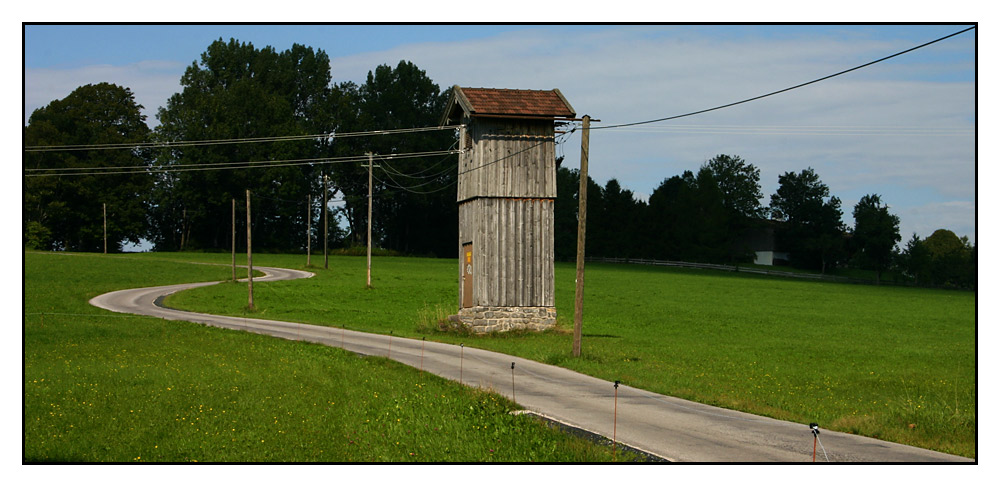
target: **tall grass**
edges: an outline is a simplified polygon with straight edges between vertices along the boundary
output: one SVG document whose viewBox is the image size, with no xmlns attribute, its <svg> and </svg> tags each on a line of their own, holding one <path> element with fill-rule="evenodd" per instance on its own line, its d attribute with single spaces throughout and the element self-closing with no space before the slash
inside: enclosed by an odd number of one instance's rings
<svg viewBox="0 0 1000 487">
<path fill-rule="evenodd" d="M 229 256 L 186 255 L 102 256 L 28 253 L 24 263 L 24 363 L 23 386 L 24 462 L 41 462 L 598 462 L 611 461 L 611 450 L 559 432 L 530 417 L 507 414 L 517 406 L 499 395 L 471 389 L 382 358 L 362 358 L 339 349 L 192 324 L 111 313 L 87 305 L 87 299 L 110 290 L 182 282 L 228 279 L 231 271 L 227 267 L 186 264 L 193 258 L 209 261 Z M 227 284 L 214 287 L 244 296 L 246 287 Z"/>
<path fill-rule="evenodd" d="M 373 265 L 373 289 L 365 289 L 365 258 L 334 257 L 328 270 L 315 268 L 316 279 L 255 285 L 257 313 L 269 318 L 336 326 L 458 343 L 510 353 L 657 392 L 802 423 L 817 422 L 824 427 L 972 457 L 976 453 L 975 294 L 968 292 L 818 282 L 718 272 L 608 264 L 587 264 L 582 358 L 570 356 L 575 274 L 572 265 L 556 263 L 556 304 L 560 314 L 557 331 L 471 337 L 436 331 L 426 323 L 457 309 L 458 265 L 450 260 L 377 257 Z M 171 306 L 225 314 L 240 314 L 242 286 L 232 285 L 188 291 L 171 297 Z M 261 256 L 254 259 L 262 265 L 302 267 L 304 256 Z"/>
</svg>

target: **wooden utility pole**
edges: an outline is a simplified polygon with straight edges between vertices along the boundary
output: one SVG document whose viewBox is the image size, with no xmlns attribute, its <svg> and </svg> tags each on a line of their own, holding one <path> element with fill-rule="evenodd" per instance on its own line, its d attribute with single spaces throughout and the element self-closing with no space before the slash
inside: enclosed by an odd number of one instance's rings
<svg viewBox="0 0 1000 487">
<path fill-rule="evenodd" d="M 582 329 L 582 318 L 584 291 L 585 237 L 586 239 L 587 196 L 588 174 L 590 115 L 584 115 L 582 132 L 580 174 L 578 222 L 575 301 L 573 346 L 572 353 L 574 357 L 579 357 L 581 353 Z"/>
<path fill-rule="evenodd" d="M 368 192 L 368 205 L 367 228 L 367 288 L 371 288 L 371 267 L 372 225 L 372 196 L 373 198 L 372 181 L 373 155 L 370 151 L 367 155 L 368 155 L 369 162 L 368 167 L 369 171 Z"/>
<path fill-rule="evenodd" d="M 307 200 L 307 261 L 307 267 L 311 265 L 311 194 L 309 194 Z"/>
<path fill-rule="evenodd" d="M 251 222 L 251 205 L 250 192 L 249 188 L 246 192 L 247 210 L 247 250 L 248 284 L 248 308 L 252 310 L 254 306 L 253 301 L 253 278 L 252 255 Z"/>
<path fill-rule="evenodd" d="M 103 220 L 104 248 L 104 254 L 107 254 L 107 228 L 106 207 L 106 203 L 102 203 Z"/>
<path fill-rule="evenodd" d="M 236 259 L 235 255 L 236 247 L 235 240 L 236 236 L 235 213 L 235 198 L 232 198 L 232 233 L 231 231 L 232 236 L 231 240 L 232 252 L 231 251 L 232 259 L 232 263 L 231 267 L 232 273 L 232 279 L 234 282 L 237 280 L 236 275 Z"/>
<path fill-rule="evenodd" d="M 324 174 L 323 179 L 324 186 L 323 205 L 324 247 L 324 268 L 328 270 L 328 178 L 326 174 Z"/>
</svg>

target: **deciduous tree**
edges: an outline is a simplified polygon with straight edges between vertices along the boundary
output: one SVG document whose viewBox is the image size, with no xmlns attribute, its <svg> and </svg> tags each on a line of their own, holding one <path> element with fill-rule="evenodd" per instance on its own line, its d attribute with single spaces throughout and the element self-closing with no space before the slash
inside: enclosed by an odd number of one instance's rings
<svg viewBox="0 0 1000 487">
<path fill-rule="evenodd" d="M 703 166 L 710 171 L 718 186 L 721 193 L 723 206 L 731 213 L 747 220 L 764 218 L 766 212 L 760 201 L 763 197 L 760 184 L 760 170 L 747 162 L 739 156 L 720 154 L 710 160 Z"/>
<path fill-rule="evenodd" d="M 899 234 L 899 217 L 889 213 L 888 206 L 882 203 L 879 194 L 864 195 L 859 202 L 855 205 L 853 213 L 855 224 L 852 241 L 856 251 L 856 257 L 862 266 L 876 271 L 876 284 L 880 283 L 882 274 L 891 264 L 895 247 L 901 238 Z"/>
<path fill-rule="evenodd" d="M 952 231 L 945 229 L 938 229 L 923 241 L 923 245 L 926 249 L 930 259 L 930 277 L 933 285 L 955 287 L 972 287 L 975 283 L 975 273 L 974 250 L 967 238 L 960 238 Z"/>
<path fill-rule="evenodd" d="M 311 192 L 318 195 L 321 182 L 317 166 L 283 164 L 322 156 L 326 139 L 174 147 L 158 154 L 157 163 L 168 168 L 192 167 L 196 170 L 168 174 L 160 177 L 155 188 L 156 204 L 151 214 L 150 239 L 158 250 L 186 248 L 228 248 L 230 237 L 229 221 L 231 199 L 244 200 L 247 188 L 254 194 L 255 247 L 266 249 L 296 249 L 304 246 L 306 226 L 301 208 L 302 196 Z M 324 52 L 296 44 L 289 50 L 278 52 L 270 46 L 258 50 L 250 43 L 219 39 L 208 46 L 199 63 L 192 63 L 181 78 L 182 91 L 172 96 L 158 114 L 157 137 L 163 141 L 193 141 L 241 139 L 330 133 L 337 129 L 330 83 L 329 58 Z M 206 168 L 223 163 L 254 163 L 256 167 L 227 170 L 197 170 L 196 165 Z"/>
<path fill-rule="evenodd" d="M 710 172 L 718 187 L 722 205 L 725 210 L 724 246 L 723 250 L 729 261 L 741 261 L 755 249 L 740 248 L 739 243 L 749 230 L 759 225 L 767 212 L 761 204 L 762 195 L 760 183 L 760 171 L 739 156 L 720 154 L 708 161 L 703 167 Z"/>
<path fill-rule="evenodd" d="M 75 175 L 63 170 L 57 177 L 46 171 L 29 171 L 24 179 L 23 219 L 25 244 L 48 250 L 103 251 L 103 205 L 107 205 L 107 231 L 109 251 L 118 251 L 125 240 L 137 244 L 143 235 L 152 179 L 144 170 L 148 162 L 148 154 L 143 150 L 131 148 L 103 150 L 95 149 L 65 151 L 25 152 L 24 165 L 25 170 L 79 168 Z M 67 96 L 35 111 L 24 129 L 24 146 L 94 145 L 144 143 L 149 141 L 150 131 L 132 93 L 128 88 L 108 83 L 82 85 Z M 117 171 L 108 171 L 109 168 L 122 168 Z"/>
<path fill-rule="evenodd" d="M 457 155 L 392 160 L 393 154 L 449 150 L 455 143 L 455 134 L 447 130 L 361 138 L 349 144 L 355 153 L 373 152 L 378 167 L 374 171 L 374 191 L 373 230 L 375 243 L 404 253 L 452 256 L 457 253 L 457 205 L 455 201 L 455 184 L 457 180 Z M 365 83 L 351 93 L 351 100 L 355 103 L 357 116 L 356 130 L 385 130 L 437 126 L 450 94 L 449 90 L 441 91 L 425 72 L 411 62 L 401 60 L 395 68 L 383 64 L 369 72 Z M 368 169 L 362 164 L 339 164 L 332 167 L 336 186 L 347 196 L 343 212 L 349 223 L 352 242 L 357 246 L 364 242 L 367 230 L 367 213 Z"/>
<path fill-rule="evenodd" d="M 819 269 L 824 273 L 828 267 L 836 264 L 844 255 L 844 228 L 839 198 L 830 196 L 829 190 L 812 168 L 807 168 L 799 173 L 787 172 L 779 176 L 779 189 L 771 197 L 770 207 L 772 218 L 786 222 L 777 234 L 782 246 L 788 249 L 793 264 L 802 267 Z"/>
</svg>

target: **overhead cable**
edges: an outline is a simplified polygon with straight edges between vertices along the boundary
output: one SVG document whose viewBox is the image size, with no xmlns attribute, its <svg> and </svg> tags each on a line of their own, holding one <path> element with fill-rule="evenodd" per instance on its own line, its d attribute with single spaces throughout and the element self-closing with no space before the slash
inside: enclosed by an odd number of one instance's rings
<svg viewBox="0 0 1000 487">
<path fill-rule="evenodd" d="M 408 186 L 405 186 L 394 178 L 392 172 L 385 170 L 389 166 L 387 161 L 381 155 L 377 155 L 380 159 L 380 165 L 378 166 L 394 184 L 390 184 L 374 176 L 371 176 L 387 187 L 398 189 L 408 192 L 418 194 L 430 194 L 439 192 L 449 188 L 457 183 L 457 179 L 454 179 L 443 187 L 428 191 L 418 190 L 415 188 L 420 188 L 437 182 L 436 179 L 430 179 L 421 183 Z M 435 178 L 452 171 L 453 169 L 449 167 L 435 176 Z M 402 177 L 409 177 L 407 176 L 400 173 Z"/>
<path fill-rule="evenodd" d="M 24 171 L 58 171 L 36 174 L 25 174 L 26 177 L 71 176 L 161 173 L 262 168 L 282 167 L 308 165 L 320 165 L 332 163 L 346 163 L 367 161 L 367 155 L 362 156 L 351 156 L 335 158 L 317 158 L 217 163 L 173 165 L 87 168 L 28 169 Z M 395 159 L 404 159 L 439 156 L 460 153 L 460 150 L 449 150 L 445 151 L 431 151 L 427 152 L 394 154 L 388 157 Z M 91 171 L 89 172 L 69 172 L 71 171 Z"/>
<path fill-rule="evenodd" d="M 155 165 L 115 166 L 93 167 L 59 168 L 25 168 L 26 172 L 76 172 L 92 170 L 96 171 L 113 170 L 134 169 L 140 172 L 146 169 L 159 169 L 163 168 L 174 169 L 191 167 L 200 168 L 219 166 L 266 164 L 274 162 L 304 162 L 308 161 L 337 162 L 355 162 L 368 159 L 363 155 L 345 156 L 303 159 L 291 159 L 280 161 L 258 161 L 236 162 L 201 163 Z M 445 151 L 434 151 L 415 153 L 405 153 L 399 155 L 415 157 L 431 156 L 449 153 L 450 149 Z"/>
<path fill-rule="evenodd" d="M 54 146 L 24 146 L 24 152 L 44 152 L 90 150 L 132 149 L 143 148 L 166 148 L 200 146 L 253 143 L 293 141 L 312 139 L 329 139 L 384 135 L 402 134 L 442 130 L 458 130 L 462 125 L 453 126 L 436 126 L 400 129 L 375 130 L 371 131 L 338 133 L 334 132 L 320 134 L 247 138 L 237 138 L 189 141 L 145 142 L 127 143 L 99 144 L 62 145 Z"/>
<path fill-rule="evenodd" d="M 455 169 L 449 165 L 445 169 L 434 174 L 427 175 L 425 174 L 438 168 L 442 164 L 450 159 L 450 154 L 443 157 L 436 163 L 428 167 L 411 174 L 404 173 L 392 167 L 386 160 L 382 159 L 382 167 L 385 172 L 398 176 L 413 179 L 436 179 L 449 172 L 453 171 Z M 448 150 L 454 149 L 458 145 L 457 139 Z"/>
<path fill-rule="evenodd" d="M 659 133 L 668 132 L 698 134 L 753 135 L 808 135 L 831 136 L 911 136 L 915 135 L 924 136 L 947 137 L 973 135 L 968 129 L 957 128 L 913 127 L 841 126 L 758 126 L 736 125 L 665 125 L 661 126 L 625 128 L 626 132 Z"/>
<path fill-rule="evenodd" d="M 426 191 L 419 191 L 411 188 L 414 187 L 406 187 L 394 184 L 390 184 L 384 181 L 373 175 L 373 179 L 374 179 L 386 187 L 391 188 L 397 189 L 411 193 L 418 194 L 423 194 L 423 195 L 436 193 L 448 189 L 456 184 L 458 180 L 454 180 L 450 183 L 440 188 L 432 190 Z"/>
<path fill-rule="evenodd" d="M 666 117 L 643 121 L 611 125 L 590 127 L 590 130 L 608 129 L 626 127 L 661 122 L 696 115 L 734 106 L 746 103 L 789 91 L 845 74 L 856 70 L 882 62 L 967 32 L 976 28 L 976 25 L 954 33 L 867 63 L 810 81 L 762 95 L 723 105 L 684 114 Z"/>
<path fill-rule="evenodd" d="M 542 140 L 542 141 L 526 147 L 520 150 L 486 163 L 460 171 L 459 171 L 458 175 L 462 175 L 473 171 L 483 169 L 489 166 L 496 164 L 513 157 L 541 146 L 547 142 L 547 140 Z M 575 131 L 575 127 L 573 130 L 555 137 L 554 143 L 557 145 L 563 142 L 558 139 L 567 137 Z"/>
</svg>

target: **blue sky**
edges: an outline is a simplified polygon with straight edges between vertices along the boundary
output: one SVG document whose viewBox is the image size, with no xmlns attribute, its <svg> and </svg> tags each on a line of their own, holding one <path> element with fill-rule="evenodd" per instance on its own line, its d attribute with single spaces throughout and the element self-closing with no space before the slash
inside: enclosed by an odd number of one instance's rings
<svg viewBox="0 0 1000 487">
<path fill-rule="evenodd" d="M 501 33 L 535 30 L 561 33 L 570 36 L 577 33 L 616 29 L 621 27 L 602 25 L 463 25 L 459 24 L 421 25 L 243 25 L 209 24 L 173 25 L 48 25 L 25 25 L 24 59 L 26 68 L 71 67 L 93 64 L 129 64 L 151 59 L 196 59 L 209 43 L 218 38 L 247 40 L 259 46 L 270 45 L 280 49 L 289 47 L 294 43 L 322 48 L 332 57 L 389 49 L 401 45 L 428 42 L 457 42 L 491 37 Z M 838 35 L 858 39 L 898 39 L 911 41 L 915 45 L 927 40 L 929 36 L 939 37 L 955 31 L 955 25 L 856 25 L 847 27 L 832 25 L 733 25 L 723 26 L 701 25 L 678 25 L 669 30 L 648 26 L 647 38 L 665 37 L 671 32 L 703 33 L 720 39 L 777 39 L 793 41 L 798 38 L 822 35 Z M 929 53 L 913 53 L 911 63 L 918 57 L 929 58 Z M 971 60 L 975 52 L 966 52 L 967 60 Z"/>
<path fill-rule="evenodd" d="M 109 81 L 131 88 L 152 125 L 156 125 L 155 112 L 179 87 L 179 77 L 213 40 L 231 38 L 284 51 L 296 42 L 328 52 L 334 81 L 362 82 L 367 72 L 382 64 L 411 60 L 443 89 L 450 85 L 542 89 L 559 88 L 578 112 L 598 118 L 606 125 L 664 117 L 717 106 L 781 89 L 862 64 L 960 30 L 966 25 L 239 25 L 29 25 L 24 27 L 24 122 L 33 110 L 64 96 L 82 84 Z M 851 208 L 864 194 L 879 193 L 901 219 L 903 243 L 914 233 L 924 237 L 941 227 L 976 240 L 976 30 L 911 53 L 828 81 L 744 105 L 665 123 L 595 132 L 591 140 L 591 176 L 601 185 L 612 177 L 644 199 L 664 179 L 688 170 L 696 171 L 707 159 L 721 153 L 738 155 L 760 168 L 765 206 L 776 189 L 778 175 L 811 167 L 843 202 L 844 221 L 852 225 Z M 570 168 L 579 165 L 579 138 L 574 136 L 560 148 Z"/>
</svg>

